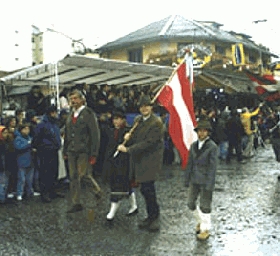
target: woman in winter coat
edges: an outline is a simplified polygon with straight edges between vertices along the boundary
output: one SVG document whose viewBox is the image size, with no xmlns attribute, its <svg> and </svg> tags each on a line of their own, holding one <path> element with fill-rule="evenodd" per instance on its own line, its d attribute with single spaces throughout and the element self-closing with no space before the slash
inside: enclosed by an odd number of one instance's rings
<svg viewBox="0 0 280 256">
<path fill-rule="evenodd" d="M 124 134 L 128 132 L 129 128 L 126 123 L 125 115 L 120 111 L 117 112 L 113 113 L 113 128 L 108 129 L 106 133 L 107 135 L 108 142 L 105 154 L 105 159 L 103 167 L 103 172 L 108 181 L 109 180 L 111 191 L 111 195 L 110 199 L 111 205 L 110 210 L 106 217 L 109 221 L 113 220 L 116 212 L 119 207 L 121 199 L 125 196 L 129 195 L 131 206 L 127 215 L 128 216 L 132 216 L 138 212 L 136 201 L 135 193 L 132 189 L 130 185 L 129 174 L 129 155 L 121 152 L 119 152 L 117 156 L 113 157 L 117 149 L 117 146 L 123 142 Z"/>
</svg>

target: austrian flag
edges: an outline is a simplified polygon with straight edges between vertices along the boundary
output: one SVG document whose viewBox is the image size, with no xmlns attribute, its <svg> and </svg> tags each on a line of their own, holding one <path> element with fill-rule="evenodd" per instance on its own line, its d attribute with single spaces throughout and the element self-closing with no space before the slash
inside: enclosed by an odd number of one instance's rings
<svg viewBox="0 0 280 256">
<path fill-rule="evenodd" d="M 194 112 L 193 100 L 192 91 L 192 84 L 187 76 L 186 67 L 186 63 L 184 62 L 179 66 L 174 74 L 160 92 L 157 99 L 160 104 L 165 107 L 169 114 L 169 133 L 171 138 L 181 157 L 181 161 L 182 169 L 186 168 L 190 147 L 193 142 L 197 140 L 197 135 L 194 129 L 196 126 L 196 120 Z"/>
</svg>

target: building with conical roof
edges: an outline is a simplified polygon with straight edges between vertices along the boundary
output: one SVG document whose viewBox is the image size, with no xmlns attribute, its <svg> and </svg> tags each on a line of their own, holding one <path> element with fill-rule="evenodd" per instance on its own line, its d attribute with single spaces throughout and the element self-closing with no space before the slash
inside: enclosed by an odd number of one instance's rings
<svg viewBox="0 0 280 256">
<path fill-rule="evenodd" d="M 207 90 L 220 88 L 229 93 L 239 93 L 256 94 L 253 84 L 243 72 L 238 72 L 244 69 L 249 69 L 256 72 L 260 71 L 260 67 L 266 67 L 271 61 L 271 57 L 277 57 L 265 47 L 257 44 L 251 40 L 251 36 L 245 34 L 232 31 L 226 31 L 222 29 L 223 24 L 212 21 L 203 21 L 189 20 L 182 16 L 178 15 L 173 15 L 152 23 L 112 42 L 110 42 L 96 49 L 99 53 L 101 58 L 106 58 L 125 61 L 172 66 L 177 65 L 182 59 L 185 53 L 186 48 L 193 50 L 194 63 L 194 67 L 196 71 L 195 83 L 197 89 Z"/>
<path fill-rule="evenodd" d="M 175 62 L 178 62 L 178 57 L 180 57 L 182 49 L 187 46 L 192 47 L 199 59 L 209 63 L 207 56 L 211 56 L 211 64 L 231 64 L 232 60 L 232 45 L 241 43 L 244 49 L 245 60 L 245 64 L 253 68 L 261 63 L 269 63 L 271 56 L 275 56 L 266 48 L 257 45 L 252 41 L 250 36 L 234 32 L 228 32 L 221 29 L 223 25 L 212 21 L 200 21 L 190 20 L 178 15 L 173 15 L 164 19 L 152 23 L 146 26 L 116 40 L 108 43 L 102 46 L 97 49 L 101 57 L 105 58 L 144 63 L 150 63 L 164 65 L 171 65 Z"/>
</svg>

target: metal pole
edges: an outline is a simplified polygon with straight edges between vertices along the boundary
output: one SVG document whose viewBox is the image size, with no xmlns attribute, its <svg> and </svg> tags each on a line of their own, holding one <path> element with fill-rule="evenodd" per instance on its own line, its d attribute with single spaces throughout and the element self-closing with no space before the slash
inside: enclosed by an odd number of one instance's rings
<svg viewBox="0 0 280 256">
<path fill-rule="evenodd" d="M 59 83 L 58 68 L 58 61 L 56 61 L 55 64 L 55 78 L 56 92 L 57 108 L 59 110 L 60 110 L 60 106 L 59 95 Z"/>
<path fill-rule="evenodd" d="M 0 82 L 0 119 L 2 119 L 3 109 L 2 110 L 3 104 L 3 92 L 2 94 L 3 86 L 3 82 Z"/>
<path fill-rule="evenodd" d="M 263 73 L 263 67 L 262 56 L 262 52 L 260 47 L 259 51 L 260 61 L 260 75 L 264 74 Z"/>
</svg>

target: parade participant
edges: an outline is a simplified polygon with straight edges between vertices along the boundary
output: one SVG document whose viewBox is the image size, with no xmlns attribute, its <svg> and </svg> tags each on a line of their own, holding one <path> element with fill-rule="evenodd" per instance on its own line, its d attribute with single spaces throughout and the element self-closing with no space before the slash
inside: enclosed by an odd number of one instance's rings
<svg viewBox="0 0 280 256">
<path fill-rule="evenodd" d="M 196 227 L 197 238 L 201 240 L 206 240 L 210 236 L 211 214 L 212 195 L 214 190 L 218 155 L 218 147 L 209 136 L 212 129 L 210 122 L 207 120 L 200 120 L 195 130 L 198 136 L 198 140 L 194 142 L 191 146 L 186 169 L 186 186 L 189 187 L 188 194 L 188 206 L 191 211 L 193 211 L 195 217 L 198 223 Z M 197 201 L 198 197 L 200 197 L 200 203 L 198 206 Z"/>
<path fill-rule="evenodd" d="M 129 132 L 129 128 L 126 122 L 125 114 L 121 111 L 113 112 L 113 128 L 107 130 L 108 142 L 105 155 L 105 159 L 103 167 L 105 174 L 109 179 L 111 191 L 111 195 L 110 199 L 111 205 L 109 213 L 107 215 L 107 220 L 113 220 L 116 212 L 119 207 L 121 199 L 125 196 L 129 195 L 131 206 L 127 216 L 131 216 L 139 212 L 137 206 L 135 192 L 131 189 L 129 178 L 129 155 L 121 152 L 115 157 L 114 156 L 118 145 L 122 143 L 125 133 Z"/>
<path fill-rule="evenodd" d="M 69 95 L 70 104 L 72 108 L 72 112 L 68 117 L 65 126 L 65 130 L 63 152 L 64 158 L 68 159 L 69 172 L 70 176 L 70 188 L 72 203 L 72 207 L 66 212 L 71 213 L 82 211 L 83 207 L 80 200 L 80 195 L 81 191 L 80 182 L 82 178 L 88 179 L 94 187 L 97 197 L 100 197 L 101 189 L 92 176 L 92 167 L 96 162 L 100 144 L 100 131 L 96 116 L 92 109 L 91 109 L 85 105 L 86 101 L 84 96 L 80 90 L 73 90 Z"/>
<path fill-rule="evenodd" d="M 117 147 L 120 152 L 127 152 L 130 156 L 132 177 L 135 178 L 135 182 L 140 184 L 140 190 L 145 200 L 146 205 L 147 217 L 137 226 L 141 229 L 146 229 L 150 231 L 158 231 L 160 227 L 159 219 L 160 215 L 160 208 L 158 204 L 156 195 L 155 182 L 158 172 L 161 170 L 163 161 L 164 141 L 164 131 L 163 124 L 160 118 L 155 115 L 152 111 L 153 107 L 150 97 L 144 94 L 139 101 L 139 107 L 141 115 L 135 118 L 135 122 L 138 124 L 132 135 L 129 133 L 125 134 L 124 139 L 129 140 L 130 144 L 128 147 L 122 144 Z"/>
<path fill-rule="evenodd" d="M 64 197 L 64 195 L 55 191 L 55 183 L 57 179 L 58 173 L 58 151 L 61 146 L 60 132 L 57 123 L 58 121 L 57 116 L 58 118 L 57 108 L 53 105 L 48 107 L 44 116 L 41 122 L 37 125 L 32 142 L 32 147 L 37 150 L 37 155 L 39 163 L 39 180 L 41 196 L 41 200 L 46 203 L 50 203 L 53 198 L 58 197 Z"/>
</svg>

